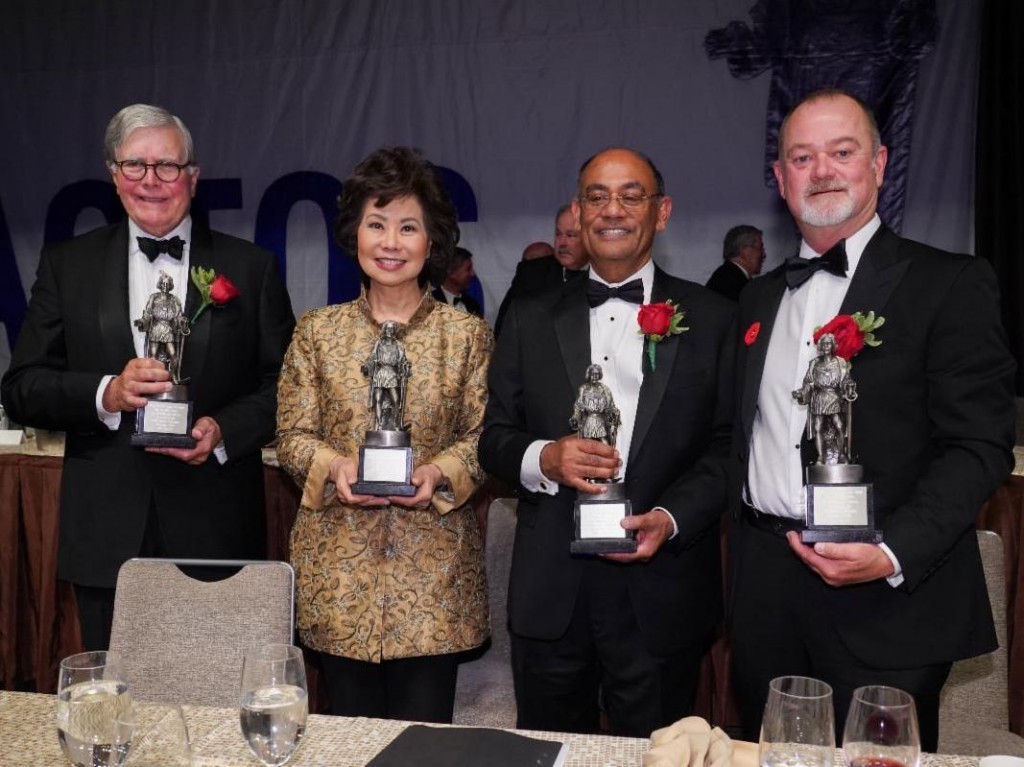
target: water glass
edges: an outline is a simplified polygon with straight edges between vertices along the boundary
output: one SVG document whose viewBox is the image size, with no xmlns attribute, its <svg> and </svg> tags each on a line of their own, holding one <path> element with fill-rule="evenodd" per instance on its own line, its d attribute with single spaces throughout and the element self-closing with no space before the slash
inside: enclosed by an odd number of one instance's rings
<svg viewBox="0 0 1024 767">
<path fill-rule="evenodd" d="M 243 662 L 240 707 L 241 730 L 251 751 L 264 765 L 283 765 L 289 760 L 297 748 L 305 730 L 308 708 L 304 660 L 300 649 L 291 645 L 273 644 L 246 650 Z"/>
<path fill-rule="evenodd" d="M 908 693 L 895 687 L 877 686 L 864 686 L 854 691 L 844 730 L 842 751 L 847 767 L 918 767 L 920 760 L 920 737 L 914 698 Z"/>
<path fill-rule="evenodd" d="M 788 676 L 774 679 L 770 682 L 769 693 L 765 708 L 759 742 L 759 763 L 761 767 L 831 767 L 833 763 L 835 740 L 832 688 L 824 682 L 806 677 Z"/>
<path fill-rule="evenodd" d="M 107 651 L 92 651 L 69 656 L 60 662 L 57 699 L 58 738 L 65 755 L 75 767 L 122 767 L 132 735 L 131 728 L 119 722 L 124 712 L 131 708 L 132 703 L 120 658 L 116 653 Z"/>
</svg>

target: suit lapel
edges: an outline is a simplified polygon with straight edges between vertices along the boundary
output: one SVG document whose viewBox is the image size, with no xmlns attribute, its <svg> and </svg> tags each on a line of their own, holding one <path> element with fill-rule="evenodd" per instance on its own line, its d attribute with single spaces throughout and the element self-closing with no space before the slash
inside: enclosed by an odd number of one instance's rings
<svg viewBox="0 0 1024 767">
<path fill-rule="evenodd" d="M 656 345 L 656 366 L 652 372 L 646 358 L 646 339 L 640 363 L 644 372 L 637 408 L 627 466 L 632 466 L 634 459 L 648 432 L 662 401 L 677 362 L 676 358 L 685 342 L 686 333 L 679 335 L 666 337 Z M 668 276 L 661 269 L 656 267 L 653 281 L 651 303 L 657 303 L 671 300 L 685 312 L 687 308 L 684 302 L 685 295 L 669 295 Z"/>
<path fill-rule="evenodd" d="M 208 307 L 195 323 L 191 325 L 191 332 L 184 344 L 182 366 L 182 377 L 195 380 L 204 367 L 209 345 L 210 328 L 216 308 Z M 189 246 L 189 271 L 197 266 L 206 269 L 214 269 L 217 274 L 221 273 L 220 265 L 213 247 L 209 229 L 202 226 L 193 218 L 192 233 L 192 241 Z M 190 322 L 201 303 L 201 297 L 189 274 L 184 312 Z"/>
<path fill-rule="evenodd" d="M 98 302 L 98 317 L 99 331 L 109 368 L 120 370 L 126 360 L 136 357 L 133 335 L 131 330 L 133 318 L 129 318 L 128 250 L 128 227 L 126 220 L 113 230 L 105 251 L 101 255 L 101 294 L 95 297 Z"/>
<path fill-rule="evenodd" d="M 738 328 L 740 332 L 745 334 L 756 322 L 761 324 L 754 341 L 748 345 L 744 342 L 746 350 L 742 376 L 741 409 L 741 423 L 747 443 L 749 439 L 770 339 L 780 303 L 786 289 L 785 273 L 783 269 L 778 269 L 763 278 L 765 284 L 752 284 L 743 294 L 752 296 L 749 312 L 744 313 L 751 321 L 751 326 Z"/>
<path fill-rule="evenodd" d="M 555 332 L 570 387 L 573 392 L 584 382 L 587 367 L 591 364 L 591 350 L 589 330 L 589 308 L 586 298 L 586 280 L 574 280 L 566 283 L 562 289 L 561 300 L 556 309 L 554 319 Z"/>
<path fill-rule="evenodd" d="M 840 313 L 849 314 L 859 311 L 866 314 L 869 310 L 881 315 L 894 289 L 898 285 L 910 263 L 909 259 L 900 257 L 900 238 L 884 226 L 879 229 L 866 246 L 841 306 Z"/>
</svg>

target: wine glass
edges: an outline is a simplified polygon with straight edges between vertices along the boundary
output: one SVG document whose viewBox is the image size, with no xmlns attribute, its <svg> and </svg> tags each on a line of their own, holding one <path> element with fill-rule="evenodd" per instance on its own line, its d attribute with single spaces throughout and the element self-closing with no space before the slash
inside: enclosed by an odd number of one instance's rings
<svg viewBox="0 0 1024 767">
<path fill-rule="evenodd" d="M 850 767 L 918 767 L 920 760 L 920 737 L 914 699 L 909 693 L 893 687 L 881 686 L 864 686 L 854 691 L 844 730 L 842 750 L 845 762 Z"/>
<path fill-rule="evenodd" d="M 264 765 L 283 765 L 289 760 L 297 748 L 305 730 L 308 708 L 304 660 L 300 649 L 291 645 L 274 644 L 248 649 L 243 661 L 240 708 L 241 729 L 251 751 Z"/>
<path fill-rule="evenodd" d="M 763 718 L 759 743 L 759 767 L 832 767 L 835 747 L 834 719 L 831 687 L 822 681 L 806 677 L 786 676 L 771 680 Z"/>
<path fill-rule="evenodd" d="M 135 702 L 135 704 L 124 711 L 118 721 L 125 731 L 134 733 L 124 767 L 191 767 L 190 739 L 180 705 Z"/>
<path fill-rule="evenodd" d="M 118 721 L 121 714 L 131 707 L 132 703 L 120 658 L 116 653 L 108 651 L 92 651 L 69 656 L 60 662 L 57 699 L 58 738 L 64 753 L 75 767 L 120 767 L 123 763 L 132 734 L 131 729 Z"/>
</svg>

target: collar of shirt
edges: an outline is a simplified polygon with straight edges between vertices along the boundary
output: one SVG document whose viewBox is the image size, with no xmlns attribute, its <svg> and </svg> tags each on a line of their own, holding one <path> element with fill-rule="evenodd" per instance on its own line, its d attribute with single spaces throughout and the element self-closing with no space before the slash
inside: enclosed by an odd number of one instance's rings
<svg viewBox="0 0 1024 767">
<path fill-rule="evenodd" d="M 591 363 L 602 366 L 603 382 L 610 388 L 615 404 L 620 409 L 621 424 L 616 445 L 622 460 L 620 478 L 625 476 L 641 386 L 643 381 L 643 337 L 637 323 L 638 306 L 620 299 L 610 299 L 599 306 L 589 309 L 589 324 L 591 344 Z M 649 260 L 642 268 L 621 282 L 610 283 L 600 277 L 594 269 L 590 270 L 589 277 L 613 288 L 635 279 L 641 279 L 644 289 L 644 303 L 650 303 L 655 269 L 653 261 Z"/>
<path fill-rule="evenodd" d="M 751 276 L 743 266 L 735 261 L 731 260 L 727 262 L 730 263 L 740 270 L 743 275 L 749 280 Z"/>
<path fill-rule="evenodd" d="M 185 242 L 181 261 L 162 253 L 151 263 L 139 247 L 137 237 L 152 237 L 132 220 L 128 221 L 129 248 L 128 253 L 129 319 L 137 357 L 145 356 L 145 332 L 135 327 L 134 320 L 140 318 L 149 298 L 157 289 L 157 280 L 161 271 L 169 274 L 175 284 L 172 291 L 184 308 L 188 291 L 192 221 L 190 216 L 186 216 L 174 229 L 159 239 L 169 239 L 175 236 L 181 237 Z"/>
</svg>

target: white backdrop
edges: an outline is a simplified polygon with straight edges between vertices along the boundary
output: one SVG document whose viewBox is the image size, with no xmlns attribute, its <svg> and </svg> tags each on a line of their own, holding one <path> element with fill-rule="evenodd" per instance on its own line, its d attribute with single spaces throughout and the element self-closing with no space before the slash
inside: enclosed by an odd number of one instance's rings
<svg viewBox="0 0 1024 767">
<path fill-rule="evenodd" d="M 350 0 L 188 0 L 161 4 L 136 0 L 5 0 L 0 23 L 0 200 L 23 291 L 32 286 L 49 206 L 61 188 L 84 179 L 104 180 L 102 133 L 108 118 L 123 105 L 140 101 L 161 104 L 184 119 L 194 135 L 204 180 L 233 179 L 241 191 L 240 208 L 211 212 L 212 226 L 254 240 L 258 207 L 274 181 L 298 171 L 315 171 L 341 181 L 363 156 L 384 143 L 410 144 L 465 178 L 476 197 L 478 220 L 462 224 L 463 242 L 473 253 L 492 319 L 525 244 L 552 236 L 554 210 L 571 196 L 579 162 L 605 145 L 626 144 L 647 152 L 661 168 L 674 201 L 673 219 L 655 246 L 658 263 L 671 272 L 703 283 L 720 260 L 722 235 L 732 225 L 749 222 L 765 230 L 769 269 L 796 248 L 791 219 L 763 180 L 764 137 L 769 75 L 737 81 L 722 60 L 709 60 L 702 45 L 708 31 L 748 17 L 753 0 L 506 0 L 484 3 L 467 0 Z M 954 250 L 972 251 L 973 144 L 977 57 L 977 3 L 939 0 L 940 37 L 921 67 L 903 234 Z M 303 201 L 291 208 L 284 245 L 288 287 L 297 312 L 328 302 L 328 233 L 319 207 Z M 81 233 L 106 221 L 97 209 L 81 213 L 74 230 Z M 0 324 L 0 372 L 8 365 L 9 350 Z"/>
</svg>

